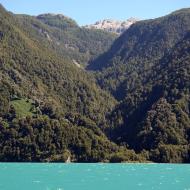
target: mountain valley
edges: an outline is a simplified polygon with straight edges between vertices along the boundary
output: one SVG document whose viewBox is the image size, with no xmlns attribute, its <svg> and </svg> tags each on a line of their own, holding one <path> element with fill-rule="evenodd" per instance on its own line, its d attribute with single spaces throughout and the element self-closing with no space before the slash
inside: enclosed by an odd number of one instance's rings
<svg viewBox="0 0 190 190">
<path fill-rule="evenodd" d="M 38 16 L 18 15 L 7 11 L 4 7 L 0 5 L 0 150 L 0 161 L 7 162 L 65 162 L 70 158 L 72 162 L 151 162 L 174 163 L 190 163 L 190 9 L 182 9 L 160 18 L 141 21 L 134 19 L 129 20 L 120 28 L 110 29 L 98 27 L 101 23 L 96 23 L 97 27 L 91 26 L 81 27 L 72 19 L 60 14 L 42 14 Z M 105 20 L 105 24 L 111 21 Z"/>
</svg>

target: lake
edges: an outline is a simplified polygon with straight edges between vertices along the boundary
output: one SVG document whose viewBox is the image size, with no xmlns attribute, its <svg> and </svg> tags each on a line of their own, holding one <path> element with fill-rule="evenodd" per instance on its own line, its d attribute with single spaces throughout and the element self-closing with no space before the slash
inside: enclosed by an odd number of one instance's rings
<svg viewBox="0 0 190 190">
<path fill-rule="evenodd" d="M 14 164 L 0 163 L 0 190 L 190 190 L 190 165 L 182 165 L 160 164 Z"/>
</svg>

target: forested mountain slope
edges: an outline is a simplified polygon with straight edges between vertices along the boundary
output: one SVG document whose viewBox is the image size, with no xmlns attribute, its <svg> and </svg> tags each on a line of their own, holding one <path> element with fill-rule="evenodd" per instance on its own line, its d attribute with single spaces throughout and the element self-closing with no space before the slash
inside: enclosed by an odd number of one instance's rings
<svg viewBox="0 0 190 190">
<path fill-rule="evenodd" d="M 104 104 L 105 100 L 103 96 L 108 96 L 98 88 L 91 77 L 89 77 L 87 73 L 73 65 L 69 59 L 60 57 L 52 51 L 45 47 L 42 41 L 38 41 L 38 39 L 32 38 L 15 22 L 13 17 L 4 11 L 1 15 L 1 65 L 1 72 L 4 78 L 9 81 L 14 85 L 16 93 L 23 95 L 33 97 L 37 100 L 42 101 L 55 101 L 55 105 L 64 108 L 66 112 L 71 111 L 75 111 L 84 114 L 90 114 L 90 112 L 98 108 L 97 113 L 102 109 L 102 103 Z M 94 112 L 91 117 L 97 116 Z M 96 107 L 97 103 L 100 105 Z"/>
<path fill-rule="evenodd" d="M 108 111 L 112 109 L 116 101 L 108 94 L 100 89 L 95 83 L 92 77 L 83 70 L 75 66 L 69 56 L 61 55 L 52 49 L 51 44 L 36 33 L 36 29 L 31 27 L 31 25 L 23 25 L 23 20 L 18 20 L 18 16 L 9 13 L 2 7 L 0 7 L 0 142 L 0 161 L 64 161 L 69 157 L 74 161 L 88 162 L 124 160 L 140 160 L 140 157 L 132 151 L 126 149 L 126 147 L 120 147 L 115 144 L 110 142 L 100 129 L 105 125 L 105 116 Z M 40 23 L 44 28 L 44 25 Z"/>
<path fill-rule="evenodd" d="M 145 149 L 149 151 L 151 159 L 161 162 L 189 162 L 189 144 L 190 114 L 189 110 L 190 100 L 189 96 L 190 86 L 190 37 L 189 33 L 190 29 L 190 9 L 184 9 L 161 18 L 154 20 L 140 22 L 134 25 L 115 42 L 110 50 L 96 61 L 89 69 L 93 69 L 97 71 L 97 79 L 102 88 L 109 90 L 120 102 L 108 118 L 112 127 L 107 132 L 111 139 L 121 144 L 128 143 L 129 147 L 138 151 Z"/>
<path fill-rule="evenodd" d="M 164 17 L 152 20 L 140 21 L 133 25 L 119 38 L 115 41 L 110 50 L 98 58 L 93 64 L 89 65 L 88 69 L 95 71 L 101 71 L 97 77 L 98 81 L 102 88 L 110 90 L 118 100 L 122 100 L 129 91 L 129 94 L 131 89 L 137 88 L 142 85 L 143 80 L 152 72 L 151 68 L 183 38 L 190 29 L 190 9 L 182 9 Z"/>
<path fill-rule="evenodd" d="M 125 98 L 118 106 L 112 114 L 110 118 L 113 122 L 112 125 L 117 127 L 113 133 L 116 139 L 122 142 L 127 142 L 132 147 L 137 150 L 148 149 L 148 150 L 160 148 L 161 145 L 176 145 L 180 146 L 184 145 L 189 146 L 190 116 L 190 99 L 189 95 L 190 85 L 190 37 L 189 32 L 184 39 L 178 44 L 173 49 L 168 55 L 165 55 L 163 59 L 152 69 L 152 73 L 141 88 L 136 89 L 126 96 Z M 188 154 L 186 158 L 188 158 Z"/>
<path fill-rule="evenodd" d="M 48 47 L 50 47 L 56 51 L 56 52 L 65 57 L 66 56 L 70 58 L 76 65 L 80 67 L 84 67 L 88 65 L 91 60 L 95 59 L 99 55 L 109 49 L 111 45 L 117 36 L 118 35 L 111 34 L 107 32 L 96 30 L 91 30 L 79 27 L 75 21 L 69 18 L 62 15 L 50 14 L 45 14 L 35 17 L 24 15 L 16 15 L 20 24 L 28 33 L 34 37 L 39 39 L 41 41 L 46 41 Z"/>
<path fill-rule="evenodd" d="M 65 161 L 71 157 L 71 161 L 82 162 L 111 162 L 134 161 L 175 162 L 189 162 L 190 150 L 190 50 L 190 9 L 183 9 L 161 18 L 139 22 L 133 25 L 110 46 L 116 37 L 101 31 L 80 28 L 75 21 L 62 15 L 45 14 L 34 17 L 23 15 L 15 15 L 8 12 L 1 5 L 0 10 L 0 161 L 46 161 L 50 162 Z M 80 64 L 87 65 L 91 62 L 87 68 L 94 73 L 82 69 Z M 92 60 L 107 49 L 108 51 L 93 61 Z"/>
</svg>

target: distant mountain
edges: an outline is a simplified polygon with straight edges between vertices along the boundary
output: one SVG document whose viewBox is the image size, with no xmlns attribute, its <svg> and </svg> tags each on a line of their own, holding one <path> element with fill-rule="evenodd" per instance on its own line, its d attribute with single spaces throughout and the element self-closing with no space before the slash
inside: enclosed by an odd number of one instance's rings
<svg viewBox="0 0 190 190">
<path fill-rule="evenodd" d="M 76 22 L 72 19 L 63 15 L 59 14 L 43 14 L 36 17 L 25 15 L 15 15 L 18 19 L 24 30 L 30 34 L 32 38 L 33 37 L 37 38 L 42 41 L 45 42 L 47 47 L 50 47 L 56 51 L 61 56 L 67 57 L 70 59 L 72 59 L 74 64 L 76 63 L 82 68 L 86 67 L 90 61 L 94 59 L 102 53 L 109 49 L 114 40 L 116 39 L 117 35 L 112 34 L 107 32 L 96 30 L 91 30 L 79 27 Z"/>
<path fill-rule="evenodd" d="M 130 26 L 138 21 L 139 21 L 139 19 L 131 18 L 125 21 L 119 21 L 110 19 L 106 19 L 101 21 L 98 21 L 94 24 L 84 26 L 85 28 L 94 29 L 98 29 L 103 30 L 107 32 L 110 32 L 115 33 L 120 35 L 121 34 L 129 28 Z"/>
</svg>

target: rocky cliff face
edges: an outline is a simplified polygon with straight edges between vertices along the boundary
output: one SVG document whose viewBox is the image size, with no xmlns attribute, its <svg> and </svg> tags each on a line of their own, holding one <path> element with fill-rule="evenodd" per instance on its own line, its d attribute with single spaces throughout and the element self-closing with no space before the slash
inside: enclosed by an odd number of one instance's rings
<svg viewBox="0 0 190 190">
<path fill-rule="evenodd" d="M 95 24 L 83 26 L 86 28 L 93 29 L 98 29 L 119 34 L 123 33 L 126 30 L 133 24 L 137 22 L 138 20 L 139 22 L 139 20 L 135 18 L 131 18 L 125 21 L 119 21 L 110 19 L 106 19 L 101 21 L 97 21 Z"/>
</svg>

